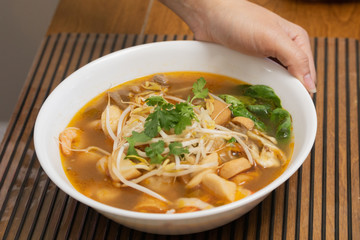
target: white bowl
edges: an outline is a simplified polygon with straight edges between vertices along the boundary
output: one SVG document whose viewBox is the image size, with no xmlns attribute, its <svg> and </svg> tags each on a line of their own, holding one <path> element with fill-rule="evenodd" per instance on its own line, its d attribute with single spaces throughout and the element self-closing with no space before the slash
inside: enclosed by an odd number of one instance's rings
<svg viewBox="0 0 360 240">
<path fill-rule="evenodd" d="M 268 194 L 288 179 L 303 163 L 310 151 L 315 139 L 317 125 L 316 112 L 311 98 L 303 86 L 283 68 L 270 60 L 247 56 L 218 45 L 194 41 L 173 41 L 147 44 L 129 48 L 107 55 L 88 64 L 75 72 L 67 78 L 52 92 L 43 105 L 36 120 L 34 137 L 36 153 L 43 169 L 54 183 L 61 189 L 75 199 L 91 207 L 111 219 L 126 226 L 142 231 L 161 234 L 184 234 L 198 232 L 214 228 L 227 223 L 239 217 L 249 211 L 265 198 Z M 157 214 L 143 213 L 124 210 L 109 206 L 88 198 L 77 191 L 71 184 L 67 178 L 61 163 L 58 143 L 56 139 L 79 109 L 96 96 L 113 86 L 140 77 L 161 72 L 171 72 L 174 71 L 200 71 L 220 74 L 242 80 L 252 84 L 264 84 L 273 88 L 282 101 L 283 107 L 289 111 L 292 116 L 295 141 L 292 159 L 283 174 L 267 186 L 253 194 L 239 201 L 212 209 L 190 213 L 176 214 Z"/>
</svg>

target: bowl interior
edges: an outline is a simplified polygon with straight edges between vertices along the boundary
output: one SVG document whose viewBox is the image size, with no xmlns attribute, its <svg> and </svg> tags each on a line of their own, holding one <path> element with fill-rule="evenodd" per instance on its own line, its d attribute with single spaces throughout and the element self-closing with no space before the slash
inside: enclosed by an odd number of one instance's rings
<svg viewBox="0 0 360 240">
<path fill-rule="evenodd" d="M 52 181 L 64 191 L 76 199 L 90 206 L 105 212 L 110 212 L 121 215 L 130 211 L 118 209 L 99 203 L 84 196 L 75 190 L 68 180 L 62 167 L 57 138 L 59 134 L 67 125 L 72 118 L 82 106 L 99 94 L 120 83 L 151 74 L 163 72 L 184 71 L 200 71 L 220 74 L 242 80 L 252 84 L 264 84 L 273 88 L 282 101 L 283 107 L 289 111 L 292 116 L 295 141 L 293 157 L 288 167 L 280 177 L 266 187 L 252 195 L 240 201 L 220 207 L 218 211 L 224 211 L 252 201 L 266 195 L 290 177 L 300 166 L 308 155 L 314 141 L 316 132 L 316 115 L 313 103 L 305 88 L 283 68 L 270 60 L 247 56 L 217 45 L 193 41 L 176 41 L 172 42 L 153 43 L 130 48 L 113 53 L 94 61 L 75 72 L 66 79 L 52 92 L 43 105 L 36 121 L 34 138 L 36 151 L 40 162 L 43 168 Z M 152 214 L 133 213 L 132 216 L 141 217 Z M 163 215 L 158 218 L 175 218 L 180 216 Z M 205 213 L 196 212 L 188 215 L 191 216 L 200 215 Z M 208 210 L 210 215 L 212 210 Z"/>
</svg>

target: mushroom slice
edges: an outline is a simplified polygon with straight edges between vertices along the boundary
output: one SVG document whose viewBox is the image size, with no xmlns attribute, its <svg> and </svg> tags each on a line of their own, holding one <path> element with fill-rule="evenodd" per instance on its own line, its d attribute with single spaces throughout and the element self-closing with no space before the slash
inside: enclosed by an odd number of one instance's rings
<svg viewBox="0 0 360 240">
<path fill-rule="evenodd" d="M 281 150 L 270 141 L 267 139 L 254 133 L 249 131 L 248 136 L 252 139 L 259 142 L 262 145 L 262 149 L 259 155 L 259 157 L 255 156 L 257 155 L 256 147 L 249 145 L 250 153 L 251 151 L 253 158 L 254 156 L 255 161 L 263 167 L 274 167 L 279 166 L 285 163 L 287 159 L 285 155 L 282 150 Z"/>
<path fill-rule="evenodd" d="M 153 80 L 155 82 L 161 85 L 168 85 L 169 80 L 168 79 L 165 75 L 161 74 L 156 74 L 158 75 L 154 75 Z"/>
<path fill-rule="evenodd" d="M 260 136 L 261 136 L 268 140 L 274 144 L 278 144 L 277 140 L 275 140 L 277 139 L 273 137 L 268 135 L 263 132 L 256 129 L 254 129 L 253 132 Z"/>
<path fill-rule="evenodd" d="M 224 165 L 220 168 L 219 173 L 220 176 L 226 179 L 228 179 L 234 176 L 251 168 L 252 166 L 248 160 L 248 159 L 242 157 L 237 159 L 231 160 L 223 164 Z"/>
<path fill-rule="evenodd" d="M 286 161 L 286 157 L 283 152 L 279 149 L 275 147 L 275 148 L 271 145 L 265 144 L 267 145 L 264 145 L 261 151 L 260 156 L 257 161 L 258 164 L 265 168 L 274 167 L 278 167 L 280 166 Z"/>
<path fill-rule="evenodd" d="M 253 129 L 255 124 L 254 125 L 254 121 L 249 118 L 238 116 L 239 117 L 234 117 L 231 121 L 236 124 L 240 126 L 242 126 L 249 130 L 252 130 Z"/>
<path fill-rule="evenodd" d="M 231 110 L 229 109 L 227 104 L 218 100 L 214 99 L 213 106 L 213 110 L 211 114 L 211 118 L 215 121 L 216 124 L 220 125 L 224 125 L 228 123 L 231 119 Z"/>
</svg>

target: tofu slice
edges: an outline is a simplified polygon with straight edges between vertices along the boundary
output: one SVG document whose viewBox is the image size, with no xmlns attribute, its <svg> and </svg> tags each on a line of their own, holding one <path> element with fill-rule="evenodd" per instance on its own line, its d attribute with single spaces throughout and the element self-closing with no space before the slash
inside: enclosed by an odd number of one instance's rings
<svg viewBox="0 0 360 240">
<path fill-rule="evenodd" d="M 213 194 L 219 198 L 232 202 L 235 200 L 236 192 L 236 184 L 221 177 L 214 173 L 209 173 L 202 177 L 202 184 L 206 189 L 210 190 Z"/>
<path fill-rule="evenodd" d="M 199 161 L 200 166 L 201 165 L 205 164 L 209 164 L 214 165 L 215 168 L 218 167 L 219 163 L 219 158 L 218 153 L 214 152 L 215 153 L 212 153 L 207 156 Z"/>
<path fill-rule="evenodd" d="M 152 197 L 146 194 L 143 194 L 140 198 L 137 204 L 135 205 L 134 210 L 139 212 L 156 213 L 165 213 L 168 209 L 168 205 L 158 199 Z"/>
</svg>

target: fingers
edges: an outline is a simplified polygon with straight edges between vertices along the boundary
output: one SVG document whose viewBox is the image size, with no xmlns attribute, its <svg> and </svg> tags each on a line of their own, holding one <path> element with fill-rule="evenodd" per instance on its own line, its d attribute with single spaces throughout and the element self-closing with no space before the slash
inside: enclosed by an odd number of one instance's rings
<svg viewBox="0 0 360 240">
<path fill-rule="evenodd" d="M 316 91 L 315 80 L 316 82 L 316 76 L 313 57 L 309 40 L 306 31 L 294 24 L 294 29 L 290 32 L 278 35 L 277 43 L 275 49 L 274 49 L 276 57 L 287 67 L 289 72 L 294 76 L 300 80 L 310 93 L 315 93 Z"/>
</svg>

